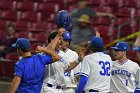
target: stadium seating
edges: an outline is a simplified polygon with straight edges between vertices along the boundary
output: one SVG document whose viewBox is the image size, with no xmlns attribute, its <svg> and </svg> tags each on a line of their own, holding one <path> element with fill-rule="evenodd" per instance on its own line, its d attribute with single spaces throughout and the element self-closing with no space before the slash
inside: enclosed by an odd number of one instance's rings
<svg viewBox="0 0 140 93">
<path fill-rule="evenodd" d="M 30 22 L 26 21 L 16 21 L 14 24 L 16 28 L 17 31 L 28 31 L 28 29 L 29 29 L 31 25 Z"/>
<path fill-rule="evenodd" d="M 6 25 L 7 21 L 8 20 L 4 20 L 0 19 L 0 28 L 1 30 L 5 30 Z"/>
<path fill-rule="evenodd" d="M 19 59 L 17 53 L 9 53 L 8 55 L 7 53 L 5 59 L 8 59 L 13 61 L 17 61 Z"/>
<path fill-rule="evenodd" d="M 0 18 L 6 20 L 16 21 L 18 17 L 18 12 L 15 10 L 9 10 L 5 11 L 2 11 Z"/>
<path fill-rule="evenodd" d="M 34 22 L 41 21 L 41 14 L 37 12 L 27 11 L 28 12 L 24 12 L 21 14 L 21 18 L 20 19 L 24 21 Z"/>
<path fill-rule="evenodd" d="M 17 3 L 11 0 L 1 0 L 0 3 L 0 10 L 2 10 L 13 9 L 15 6 L 16 4 Z"/>
<path fill-rule="evenodd" d="M 30 30 L 30 31 L 39 32 L 37 31 L 41 32 L 39 31 L 45 31 L 46 30 L 46 26 L 47 26 L 46 22 L 45 22 L 39 21 L 41 22 L 32 23 Z"/>
</svg>

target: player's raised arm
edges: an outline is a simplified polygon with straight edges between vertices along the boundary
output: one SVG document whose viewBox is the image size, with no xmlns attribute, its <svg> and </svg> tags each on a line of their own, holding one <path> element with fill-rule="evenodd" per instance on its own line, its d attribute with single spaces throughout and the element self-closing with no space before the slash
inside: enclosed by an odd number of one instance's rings
<svg viewBox="0 0 140 93">
<path fill-rule="evenodd" d="M 76 52 L 77 52 L 78 56 L 79 56 L 78 59 L 73 62 L 72 61 L 66 70 L 67 71 L 69 71 L 75 68 L 83 59 L 85 55 L 86 50 L 87 49 L 83 47 L 79 47 Z"/>
<path fill-rule="evenodd" d="M 97 30 L 96 32 L 96 36 L 99 37 L 100 37 L 100 34 Z"/>
<path fill-rule="evenodd" d="M 48 44 L 47 49 L 54 50 L 58 42 L 61 38 L 64 32 L 65 32 L 65 28 L 59 28 L 58 31 L 58 33 L 54 39 Z"/>
<path fill-rule="evenodd" d="M 36 51 L 41 52 L 42 52 L 46 53 L 52 56 L 53 60 L 53 62 L 55 62 L 61 59 L 61 58 L 57 53 L 52 50 L 50 50 L 44 47 L 38 46 L 37 45 Z"/>
</svg>

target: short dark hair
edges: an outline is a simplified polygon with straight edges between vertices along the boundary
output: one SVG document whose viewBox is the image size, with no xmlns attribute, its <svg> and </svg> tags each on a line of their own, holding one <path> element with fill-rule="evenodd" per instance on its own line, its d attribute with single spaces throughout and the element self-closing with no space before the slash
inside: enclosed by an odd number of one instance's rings
<svg viewBox="0 0 140 93">
<path fill-rule="evenodd" d="M 89 46 L 90 49 L 94 52 L 102 52 L 106 49 L 104 47 L 100 47 L 100 48 Z"/>
<path fill-rule="evenodd" d="M 27 49 L 17 48 L 19 50 L 20 49 L 24 52 L 29 52 L 30 50 L 31 49 Z"/>
<path fill-rule="evenodd" d="M 50 43 L 52 39 L 53 40 L 55 38 L 58 33 L 57 31 L 53 31 L 53 32 L 49 34 L 48 39 L 48 43 Z"/>
</svg>

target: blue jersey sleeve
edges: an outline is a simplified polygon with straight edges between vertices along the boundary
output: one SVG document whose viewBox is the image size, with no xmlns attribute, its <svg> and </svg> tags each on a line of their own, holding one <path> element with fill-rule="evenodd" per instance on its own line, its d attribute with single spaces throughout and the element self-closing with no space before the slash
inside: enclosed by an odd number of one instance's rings
<svg viewBox="0 0 140 93">
<path fill-rule="evenodd" d="M 42 54 L 41 57 L 42 62 L 43 61 L 45 65 L 50 64 L 53 62 L 52 56 L 51 56 L 47 54 Z"/>
<path fill-rule="evenodd" d="M 134 93 L 140 93 L 140 89 L 135 89 Z"/>
<path fill-rule="evenodd" d="M 21 77 L 23 76 L 23 65 L 21 63 L 17 62 L 15 66 L 15 71 L 14 75 Z"/>
<path fill-rule="evenodd" d="M 85 86 L 88 80 L 88 77 L 81 75 L 80 78 L 79 84 L 77 90 L 77 92 L 75 93 L 83 93 L 84 89 Z"/>
</svg>

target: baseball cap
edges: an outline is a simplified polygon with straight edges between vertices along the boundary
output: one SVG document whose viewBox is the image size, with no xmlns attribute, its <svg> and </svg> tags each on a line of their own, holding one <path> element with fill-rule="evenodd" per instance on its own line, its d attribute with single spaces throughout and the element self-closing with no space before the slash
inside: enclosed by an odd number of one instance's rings
<svg viewBox="0 0 140 93">
<path fill-rule="evenodd" d="M 63 39 L 66 40 L 72 41 L 70 40 L 72 40 L 71 37 L 71 33 L 68 31 L 66 31 L 63 35 Z"/>
<path fill-rule="evenodd" d="M 15 48 L 20 48 L 25 50 L 29 50 L 30 48 L 30 43 L 28 39 L 26 38 L 20 38 L 18 39 L 17 39 L 16 43 L 12 44 L 12 47 Z"/>
<path fill-rule="evenodd" d="M 103 47 L 104 43 L 103 45 L 103 39 L 101 37 L 93 36 L 90 42 L 90 44 L 92 47 L 99 48 Z"/>
<path fill-rule="evenodd" d="M 133 50 L 140 52 L 140 45 L 139 47 L 135 47 Z"/>
<path fill-rule="evenodd" d="M 83 15 L 82 14 L 78 20 L 80 22 L 90 23 L 90 17 L 88 15 L 84 14 Z"/>
<path fill-rule="evenodd" d="M 129 49 L 129 45 L 125 42 L 118 42 L 115 47 L 111 47 L 112 49 L 122 51 L 128 51 Z"/>
</svg>

